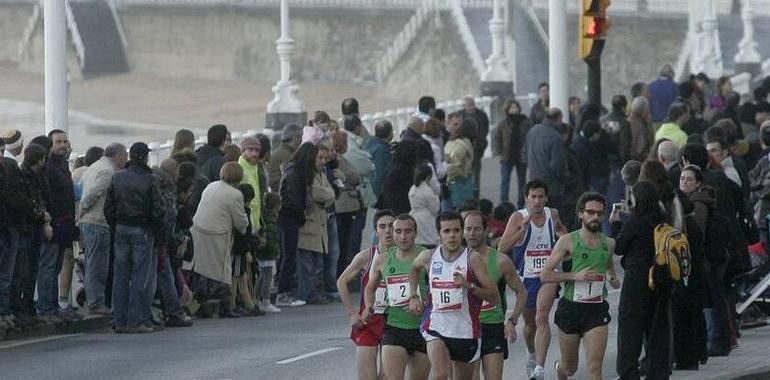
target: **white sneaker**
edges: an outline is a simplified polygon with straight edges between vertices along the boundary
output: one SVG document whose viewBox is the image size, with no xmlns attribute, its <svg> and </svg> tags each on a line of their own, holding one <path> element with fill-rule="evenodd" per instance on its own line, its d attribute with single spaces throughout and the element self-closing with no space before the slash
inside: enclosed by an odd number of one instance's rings
<svg viewBox="0 0 770 380">
<path fill-rule="evenodd" d="M 537 363 L 534 355 L 530 354 L 528 354 L 526 366 L 526 372 L 528 375 L 533 374 L 534 371 L 537 366 Z"/>
<path fill-rule="evenodd" d="M 535 367 L 535 369 L 531 373 L 529 377 L 530 380 L 544 380 L 544 376 L 545 370 L 544 372 L 544 367 L 539 365 Z"/>
<path fill-rule="evenodd" d="M 261 304 L 261 309 L 266 312 L 269 313 L 278 313 L 282 311 L 281 309 L 272 304 L 268 302 Z"/>
</svg>

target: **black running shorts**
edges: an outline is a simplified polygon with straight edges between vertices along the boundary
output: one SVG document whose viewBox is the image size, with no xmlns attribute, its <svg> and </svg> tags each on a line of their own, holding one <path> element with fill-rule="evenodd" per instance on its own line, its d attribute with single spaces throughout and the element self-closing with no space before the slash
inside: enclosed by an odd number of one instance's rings
<svg viewBox="0 0 770 380">
<path fill-rule="evenodd" d="M 422 335 L 429 341 L 440 339 L 448 349 L 450 360 L 468 363 L 474 362 L 480 358 L 480 339 L 469 339 L 444 337 L 438 333 L 432 330 L 429 330 Z"/>
<path fill-rule="evenodd" d="M 608 303 L 605 301 L 596 304 L 573 302 L 562 298 L 559 302 L 554 317 L 554 323 L 566 334 L 574 335 L 575 334 L 582 335 L 594 328 L 609 324 L 611 320 Z"/>
<path fill-rule="evenodd" d="M 508 359 L 508 343 L 505 336 L 504 324 L 481 324 L 481 355 L 482 357 L 489 354 L 502 353 L 504 359 Z"/>
<path fill-rule="evenodd" d="M 421 334 L 419 328 L 413 329 L 403 329 L 387 325 L 386 324 L 381 344 L 384 346 L 389 345 L 403 347 L 410 356 L 415 352 L 427 353 L 425 340 Z"/>
</svg>

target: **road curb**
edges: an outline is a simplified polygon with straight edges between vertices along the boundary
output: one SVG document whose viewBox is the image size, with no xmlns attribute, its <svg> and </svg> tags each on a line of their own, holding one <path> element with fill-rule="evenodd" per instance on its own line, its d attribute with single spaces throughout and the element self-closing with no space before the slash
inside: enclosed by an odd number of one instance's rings
<svg viewBox="0 0 770 380">
<path fill-rule="evenodd" d="M 8 330 L 4 330 L 0 329 L 0 341 L 7 341 L 42 337 L 52 335 L 72 334 L 101 329 L 108 328 L 111 323 L 109 317 L 87 317 L 79 321 L 63 322 L 55 324 L 50 324 L 42 323 L 35 326 L 33 328 L 20 331 Z"/>
</svg>

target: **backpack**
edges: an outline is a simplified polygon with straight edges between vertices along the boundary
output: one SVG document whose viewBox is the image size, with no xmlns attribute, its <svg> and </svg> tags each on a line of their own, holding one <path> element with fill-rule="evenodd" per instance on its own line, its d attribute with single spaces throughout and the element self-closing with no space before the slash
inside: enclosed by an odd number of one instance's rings
<svg viewBox="0 0 770 380">
<path fill-rule="evenodd" d="M 677 285 L 682 285 L 687 286 L 687 282 L 691 269 L 691 259 L 689 242 L 685 234 L 667 223 L 662 223 L 655 226 L 654 233 L 654 241 L 655 251 L 654 262 L 648 273 L 648 287 L 654 290 L 659 287 L 666 288 L 671 288 Z"/>
</svg>

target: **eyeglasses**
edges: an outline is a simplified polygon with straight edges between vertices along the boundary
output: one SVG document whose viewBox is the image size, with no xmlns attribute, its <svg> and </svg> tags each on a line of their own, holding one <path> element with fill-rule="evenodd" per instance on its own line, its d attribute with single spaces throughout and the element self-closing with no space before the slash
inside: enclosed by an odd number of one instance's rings
<svg viewBox="0 0 770 380">
<path fill-rule="evenodd" d="M 600 217 L 604 215 L 605 211 L 603 210 L 599 210 L 585 209 L 583 212 L 591 216 L 598 216 Z"/>
</svg>

